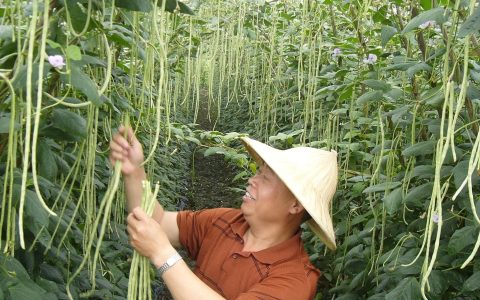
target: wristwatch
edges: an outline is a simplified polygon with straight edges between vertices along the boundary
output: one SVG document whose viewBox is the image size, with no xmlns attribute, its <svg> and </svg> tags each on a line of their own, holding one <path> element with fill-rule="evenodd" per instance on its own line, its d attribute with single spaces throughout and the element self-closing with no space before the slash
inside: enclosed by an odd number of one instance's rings
<svg viewBox="0 0 480 300">
<path fill-rule="evenodd" d="M 178 261 L 182 259 L 182 258 L 178 252 L 174 252 L 176 253 L 174 254 L 168 258 L 164 264 L 160 266 L 157 270 L 160 277 L 170 268 L 175 265 Z"/>
</svg>

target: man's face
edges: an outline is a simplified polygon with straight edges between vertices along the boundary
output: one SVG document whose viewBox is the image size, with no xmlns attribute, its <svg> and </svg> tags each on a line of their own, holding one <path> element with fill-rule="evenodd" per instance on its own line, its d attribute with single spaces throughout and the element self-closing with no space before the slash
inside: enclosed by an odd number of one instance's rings
<svg viewBox="0 0 480 300">
<path fill-rule="evenodd" d="M 294 196 L 276 174 L 264 163 L 257 172 L 256 175 L 249 179 L 246 193 L 243 197 L 243 202 L 241 208 L 245 216 L 245 217 L 254 216 L 264 221 L 273 221 L 280 218 L 284 218 L 288 215 L 290 206 L 296 202 Z"/>
</svg>

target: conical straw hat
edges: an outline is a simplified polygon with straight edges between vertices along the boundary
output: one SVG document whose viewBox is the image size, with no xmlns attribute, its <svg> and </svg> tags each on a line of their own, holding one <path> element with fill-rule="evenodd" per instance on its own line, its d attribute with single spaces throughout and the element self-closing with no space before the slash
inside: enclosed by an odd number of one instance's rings
<svg viewBox="0 0 480 300">
<path fill-rule="evenodd" d="M 285 150 L 279 150 L 258 141 L 245 137 L 241 139 L 247 150 L 260 166 L 264 161 L 276 174 L 290 190 L 310 215 L 313 218 L 307 222 L 312 230 L 325 244 L 329 249 L 336 250 L 335 237 L 332 220 L 330 214 L 330 204 L 335 192 L 337 184 L 338 169 L 337 164 L 337 153 L 334 151 L 328 151 L 307 147 L 298 147 Z"/>
</svg>

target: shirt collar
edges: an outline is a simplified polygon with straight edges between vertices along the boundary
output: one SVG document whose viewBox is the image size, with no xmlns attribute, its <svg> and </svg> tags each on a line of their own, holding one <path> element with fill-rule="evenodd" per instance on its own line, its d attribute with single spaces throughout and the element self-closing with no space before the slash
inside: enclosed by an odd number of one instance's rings
<svg viewBox="0 0 480 300">
<path fill-rule="evenodd" d="M 294 257 L 299 255 L 301 247 L 303 247 L 300 235 L 301 235 L 300 229 L 296 234 L 289 239 L 279 244 L 269 248 L 256 252 L 251 253 L 255 258 L 255 259 L 264 264 L 273 264 L 279 261 L 286 260 Z M 242 217 L 242 219 L 230 224 L 233 233 L 243 241 L 243 237 L 248 229 L 249 227 L 247 222 Z"/>
</svg>

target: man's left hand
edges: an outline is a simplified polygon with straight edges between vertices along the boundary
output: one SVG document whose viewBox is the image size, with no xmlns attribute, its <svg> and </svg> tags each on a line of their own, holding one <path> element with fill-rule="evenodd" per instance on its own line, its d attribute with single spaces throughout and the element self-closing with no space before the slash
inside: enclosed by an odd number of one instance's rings
<svg viewBox="0 0 480 300">
<path fill-rule="evenodd" d="M 136 207 L 127 217 L 127 228 L 130 238 L 130 244 L 142 255 L 150 259 L 153 264 L 158 268 L 175 252 L 175 250 L 169 241 L 167 236 L 159 223 L 145 213 L 140 207 Z"/>
</svg>

